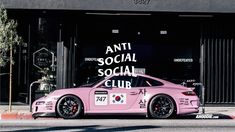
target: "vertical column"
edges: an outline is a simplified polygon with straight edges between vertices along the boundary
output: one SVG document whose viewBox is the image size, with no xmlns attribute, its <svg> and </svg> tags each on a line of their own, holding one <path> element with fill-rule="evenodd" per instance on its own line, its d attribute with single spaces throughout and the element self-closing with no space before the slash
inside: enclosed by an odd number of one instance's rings
<svg viewBox="0 0 235 132">
<path fill-rule="evenodd" d="M 57 56 L 56 54 L 57 58 L 57 64 L 56 79 L 56 85 L 57 89 L 63 88 L 63 73 L 64 75 L 63 68 L 64 70 L 63 65 L 64 67 L 63 58 L 64 50 L 63 46 L 63 42 L 58 42 L 57 45 Z"/>
</svg>

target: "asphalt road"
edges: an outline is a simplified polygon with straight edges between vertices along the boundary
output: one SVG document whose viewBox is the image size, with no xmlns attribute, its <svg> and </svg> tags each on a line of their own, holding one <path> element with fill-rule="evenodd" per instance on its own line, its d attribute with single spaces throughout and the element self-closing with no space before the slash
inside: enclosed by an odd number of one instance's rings
<svg viewBox="0 0 235 132">
<path fill-rule="evenodd" d="M 51 119 L 41 119 L 39 120 L 0 120 L 0 132 L 6 131 L 23 132 L 43 132 L 48 131 L 53 132 L 69 132 L 86 131 L 90 132 L 95 131 L 106 131 L 110 132 L 115 131 L 127 131 L 140 132 L 145 131 L 174 132 L 202 132 L 206 131 L 215 132 L 235 132 L 235 120 L 231 120 L 227 119 L 226 120 L 220 119 L 198 119 L 194 120 L 190 119 L 177 119 L 171 120 L 169 119 L 165 120 L 143 119 L 83 119 L 73 120 Z"/>
</svg>

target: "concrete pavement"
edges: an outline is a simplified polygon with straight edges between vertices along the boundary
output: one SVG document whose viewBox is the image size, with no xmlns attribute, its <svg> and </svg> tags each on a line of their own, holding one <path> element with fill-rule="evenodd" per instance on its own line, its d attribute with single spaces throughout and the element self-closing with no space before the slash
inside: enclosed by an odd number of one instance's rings
<svg viewBox="0 0 235 132">
<path fill-rule="evenodd" d="M 202 109 L 203 108 L 200 108 L 200 112 L 197 114 L 195 114 L 188 116 L 189 115 L 180 117 L 178 118 L 183 119 L 185 118 L 187 119 L 204 118 L 208 118 L 231 119 L 235 119 L 235 107 L 205 107 L 205 113 L 207 114 L 203 114 L 201 117 Z M 32 119 L 31 112 L 29 112 L 29 106 L 27 105 L 13 105 L 12 107 L 12 111 L 10 112 L 8 112 L 8 105 L 0 105 L 0 119 Z M 212 114 L 212 118 L 211 116 Z"/>
<path fill-rule="evenodd" d="M 202 120 L 188 119 L 190 120 L 172 119 L 163 120 L 159 119 L 157 120 L 151 119 L 81 119 L 77 120 L 33 120 L 35 121 L 29 120 L 0 120 L 0 131 L 19 132 L 76 132 L 80 131 L 83 132 L 113 132 L 124 131 L 129 132 L 127 131 L 140 132 L 146 131 L 161 132 L 218 132 L 234 132 L 235 128 L 235 120 L 217 120 L 213 119 L 209 120 Z"/>
<path fill-rule="evenodd" d="M 205 113 L 218 114 L 220 114 L 231 117 L 231 118 L 235 119 L 235 106 L 233 107 L 205 107 Z M 200 111 L 199 113 L 201 113 L 201 108 Z"/>
</svg>

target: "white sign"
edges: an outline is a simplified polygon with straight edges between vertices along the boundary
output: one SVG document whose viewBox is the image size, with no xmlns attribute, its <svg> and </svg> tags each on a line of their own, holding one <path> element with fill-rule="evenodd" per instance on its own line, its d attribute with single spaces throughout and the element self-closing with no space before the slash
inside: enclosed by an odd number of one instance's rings
<svg viewBox="0 0 235 132">
<path fill-rule="evenodd" d="M 97 61 L 98 58 L 85 58 L 85 61 Z"/>
<path fill-rule="evenodd" d="M 193 62 L 193 59 L 191 58 L 174 58 L 174 62 L 189 62 L 189 63 Z"/>
<path fill-rule="evenodd" d="M 134 71 L 134 73 L 139 74 L 145 74 L 146 70 L 145 68 L 135 68 Z"/>
<path fill-rule="evenodd" d="M 160 33 L 162 35 L 166 35 L 167 33 L 167 31 L 165 30 L 161 30 Z"/>
<path fill-rule="evenodd" d="M 119 30 L 118 29 L 114 29 L 113 28 L 112 33 L 118 34 L 119 32 Z"/>
<path fill-rule="evenodd" d="M 108 96 L 107 94 L 96 94 L 95 97 L 95 105 L 107 105 L 108 104 L 108 100 L 107 102 L 108 98 L 107 100 Z"/>
</svg>

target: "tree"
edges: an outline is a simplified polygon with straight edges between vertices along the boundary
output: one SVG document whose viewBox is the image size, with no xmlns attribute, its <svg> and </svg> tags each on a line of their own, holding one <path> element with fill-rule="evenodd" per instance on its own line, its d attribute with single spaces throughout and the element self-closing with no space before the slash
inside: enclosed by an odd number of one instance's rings
<svg viewBox="0 0 235 132">
<path fill-rule="evenodd" d="M 12 52 L 16 45 L 19 45 L 22 41 L 21 37 L 19 37 L 16 30 L 17 24 L 17 22 L 13 20 L 7 18 L 7 11 L 2 6 L 0 9 L 0 67 L 6 66 L 7 62 L 10 62 L 9 81 L 9 111 L 11 111 L 12 107 L 11 105 L 12 101 L 12 69 L 13 59 Z"/>
<path fill-rule="evenodd" d="M 7 15 L 7 11 L 2 6 L 0 9 L 0 67 L 6 66 L 7 62 L 11 61 L 12 64 L 13 62 L 11 60 L 9 53 L 11 46 L 13 50 L 17 44 L 18 46 L 22 41 L 21 37 L 19 37 L 16 30 L 17 24 L 17 22 L 13 20 L 9 19 L 8 19 Z"/>
</svg>

